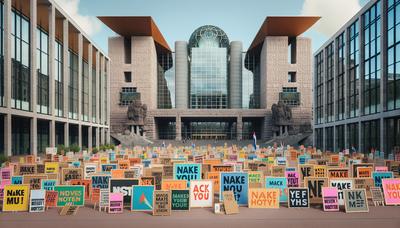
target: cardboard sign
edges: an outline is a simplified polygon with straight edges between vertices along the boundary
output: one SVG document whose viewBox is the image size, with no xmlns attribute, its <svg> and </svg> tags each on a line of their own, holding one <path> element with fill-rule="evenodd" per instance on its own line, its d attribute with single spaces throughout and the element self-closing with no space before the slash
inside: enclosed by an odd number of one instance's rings
<svg viewBox="0 0 400 228">
<path fill-rule="evenodd" d="M 214 172 L 233 172 L 234 170 L 233 166 L 231 165 L 212 165 L 211 167 L 211 171 Z"/>
<path fill-rule="evenodd" d="M 164 165 L 163 168 L 163 178 L 172 179 L 173 177 L 173 165 Z"/>
<path fill-rule="evenodd" d="M 315 165 L 314 168 L 314 177 L 327 177 L 327 167 L 324 165 Z"/>
<path fill-rule="evenodd" d="M 83 186 L 73 186 L 64 185 L 62 186 L 55 186 L 54 190 L 58 192 L 58 196 L 57 207 L 62 207 L 69 203 L 74 206 L 84 206 L 84 202 L 85 187 Z"/>
<path fill-rule="evenodd" d="M 380 205 L 384 206 L 384 197 L 382 191 L 380 187 L 371 187 L 370 190 L 372 198 L 372 200 L 374 204 L 374 206 Z"/>
<path fill-rule="evenodd" d="M 55 186 L 57 185 L 57 180 L 53 179 L 50 179 L 46 180 L 42 180 L 41 185 L 41 189 L 48 191 L 53 191 Z"/>
<path fill-rule="evenodd" d="M 248 171 L 249 185 L 250 188 L 253 187 L 257 188 L 262 187 L 263 175 L 264 174 L 260 171 L 250 171 L 249 173 Z M 218 182 L 218 186 L 219 188 L 219 184 Z"/>
<path fill-rule="evenodd" d="M 58 196 L 58 192 L 56 191 L 46 190 L 46 196 L 45 194 L 46 203 L 46 207 L 57 207 Z"/>
<path fill-rule="evenodd" d="M 23 184 L 23 176 L 12 176 L 11 179 L 11 184 L 16 185 Z"/>
<path fill-rule="evenodd" d="M 375 169 L 376 172 L 387 172 L 388 171 L 388 167 L 386 166 L 376 166 Z"/>
<path fill-rule="evenodd" d="M 84 178 L 83 174 L 83 170 L 80 168 L 62 168 L 61 175 L 61 184 L 65 184 L 69 181 L 75 179 L 82 179 Z"/>
<path fill-rule="evenodd" d="M 162 180 L 162 190 L 182 190 L 187 189 L 187 181 L 185 180 Z"/>
<path fill-rule="evenodd" d="M 153 202 L 154 186 L 141 186 L 135 185 L 131 187 L 133 188 L 133 194 L 131 206 L 131 210 L 134 211 L 153 211 Z"/>
<path fill-rule="evenodd" d="M 304 180 L 304 178 L 307 177 L 313 177 L 314 175 L 314 165 L 299 165 L 299 168 L 300 178 L 303 182 Z"/>
<path fill-rule="evenodd" d="M 227 191 L 233 191 L 235 198 L 239 205 L 247 205 L 248 203 L 248 177 L 247 173 L 237 172 L 232 172 L 228 173 L 221 173 L 220 176 L 220 201 L 224 201 L 223 200 L 222 192 Z"/>
<path fill-rule="evenodd" d="M 141 177 L 140 181 L 140 185 L 155 185 L 155 178 L 153 177 Z"/>
<path fill-rule="evenodd" d="M 367 198 L 369 199 L 373 196 L 371 196 L 370 188 L 373 187 L 374 187 L 374 180 L 371 178 L 354 178 L 354 188 L 357 189 L 366 189 Z"/>
<path fill-rule="evenodd" d="M 288 207 L 291 208 L 309 208 L 310 206 L 309 199 L 309 195 L 308 188 L 289 188 L 288 191 Z"/>
<path fill-rule="evenodd" d="M 339 179 L 342 178 L 349 178 L 349 169 L 345 168 L 329 168 L 328 171 L 328 177 L 331 178 Z"/>
<path fill-rule="evenodd" d="M 265 187 L 268 188 L 276 188 L 280 190 L 280 202 L 287 202 L 288 198 L 287 191 L 287 179 L 284 177 L 266 177 L 265 182 Z"/>
<path fill-rule="evenodd" d="M 57 174 L 59 170 L 59 163 L 57 162 L 46 162 L 45 165 L 45 173 L 48 174 L 55 173 Z"/>
<path fill-rule="evenodd" d="M 132 186 L 135 185 L 139 185 L 139 180 L 137 179 L 110 179 L 110 193 L 121 193 L 123 196 L 124 200 L 124 204 L 125 206 L 129 206 L 131 204 L 132 198 L 131 200 L 132 194 Z"/>
<path fill-rule="evenodd" d="M 30 205 L 29 212 L 44 212 L 45 210 L 45 190 L 31 190 L 30 195 Z"/>
<path fill-rule="evenodd" d="M 162 171 L 158 170 L 155 171 L 153 170 L 152 169 L 151 176 L 153 176 L 155 181 L 155 185 L 154 185 L 156 190 L 161 190 L 162 186 L 161 187 L 162 183 Z"/>
<path fill-rule="evenodd" d="M 101 164 L 101 171 L 106 173 L 110 173 L 112 169 L 117 169 L 117 164 Z"/>
<path fill-rule="evenodd" d="M 237 202 L 235 199 L 234 192 L 232 191 L 224 191 L 222 194 L 222 195 L 224 199 L 224 205 L 225 213 L 229 215 L 230 214 L 235 214 L 239 213 L 239 207 Z"/>
<path fill-rule="evenodd" d="M 299 182 L 300 176 L 298 172 L 294 171 L 285 171 L 285 176 L 287 180 L 287 186 L 290 187 L 299 187 Z"/>
<path fill-rule="evenodd" d="M 109 181 L 111 178 L 111 176 L 107 175 L 94 175 L 91 177 L 92 183 L 92 188 L 109 189 Z"/>
<path fill-rule="evenodd" d="M 111 172 L 111 177 L 116 179 L 120 178 L 124 178 L 125 172 L 125 170 L 123 169 L 112 169 Z"/>
<path fill-rule="evenodd" d="M 163 190 L 156 190 L 158 191 L 154 191 L 154 196 L 153 203 L 154 201 L 153 214 L 155 216 L 167 216 L 171 215 L 171 193 L 168 189 L 167 191 Z"/>
<path fill-rule="evenodd" d="M 343 190 L 347 190 L 354 189 L 354 184 L 353 179 L 330 179 L 330 187 L 336 187 L 338 190 L 338 195 L 339 205 L 344 205 L 344 201 Z"/>
<path fill-rule="evenodd" d="M 47 175 L 24 175 L 23 182 L 23 184 L 25 184 L 29 185 L 31 190 L 40 190 L 41 188 L 41 182 L 43 179 L 47 179 Z"/>
<path fill-rule="evenodd" d="M 357 177 L 360 178 L 370 178 L 372 177 L 373 167 L 357 167 Z"/>
<path fill-rule="evenodd" d="M 220 178 L 220 173 L 218 172 L 207 172 L 206 179 L 212 180 L 213 182 L 214 194 L 219 193 L 220 183 L 219 184 Z"/>
<path fill-rule="evenodd" d="M 190 184 L 190 197 L 191 207 L 212 207 L 213 205 L 214 194 L 213 193 L 213 182 L 210 180 L 201 180 L 199 181 L 191 181 Z"/>
<path fill-rule="evenodd" d="M 4 212 L 9 211 L 28 211 L 29 199 L 29 185 L 6 185 L 4 188 L 3 210 Z"/>
<path fill-rule="evenodd" d="M 66 216 L 75 215 L 78 211 L 79 207 L 78 206 L 74 206 L 69 203 L 69 204 L 66 205 L 62 207 L 62 211 L 61 209 L 60 214 L 62 216 Z"/>
<path fill-rule="evenodd" d="M 217 214 L 225 214 L 224 204 L 222 203 L 215 203 L 214 206 L 214 213 Z"/>
<path fill-rule="evenodd" d="M 109 189 L 100 189 L 100 196 L 99 207 L 102 208 L 102 207 L 105 208 L 109 206 L 109 193 L 110 195 Z"/>
<path fill-rule="evenodd" d="M 365 189 L 357 189 L 353 190 L 344 190 L 345 205 L 345 209 L 346 213 L 353 212 L 367 212 L 369 211 L 368 206 L 368 201 L 367 201 Z"/>
<path fill-rule="evenodd" d="M 370 169 L 366 169 L 369 170 L 372 172 L 374 167 L 374 164 L 370 163 L 359 163 L 357 164 L 352 164 L 352 173 L 353 177 L 359 177 L 358 174 L 358 168 L 368 168 Z M 364 172 L 367 171 L 364 169 L 360 169 Z M 365 173 L 363 174 L 364 176 L 368 174 L 369 173 Z M 369 177 L 371 177 L 370 175 Z"/>
<path fill-rule="evenodd" d="M 386 205 L 400 205 L 400 178 L 394 178 L 390 179 L 382 179 L 382 185 L 385 198 L 385 201 Z"/>
<path fill-rule="evenodd" d="M 10 167 L 5 167 L 7 168 L 1 168 L 1 169 L 0 178 L 1 176 L 0 180 L 10 180 L 12 175 L 12 171 Z"/>
<path fill-rule="evenodd" d="M 123 198 L 124 198 L 122 193 L 110 193 L 109 196 L 109 200 L 108 213 L 114 214 L 115 213 L 123 213 L 123 205 L 124 207 Z"/>
<path fill-rule="evenodd" d="M 78 185 L 85 186 L 85 200 L 89 200 L 90 198 L 90 194 L 92 190 L 92 185 L 91 180 L 74 180 L 76 179 L 70 181 L 71 186 L 72 185 Z"/>
<path fill-rule="evenodd" d="M 35 169 L 37 168 L 35 164 L 20 164 L 17 166 L 17 170 L 16 174 L 19 175 L 23 176 L 24 175 L 36 174 L 37 170 Z"/>
<path fill-rule="evenodd" d="M 324 187 L 322 188 L 323 202 L 323 210 L 326 211 L 339 211 L 338 191 L 339 190 L 335 187 Z"/>
<path fill-rule="evenodd" d="M 176 211 L 188 211 L 190 208 L 190 190 L 171 190 L 171 200 L 172 198 L 171 206 L 171 210 Z"/>
<path fill-rule="evenodd" d="M 201 178 L 201 164 L 195 164 L 175 163 L 174 166 L 174 179 L 177 180 L 185 180 L 189 183 L 192 180 L 200 180 Z"/>
<path fill-rule="evenodd" d="M 279 208 L 279 201 L 280 193 L 279 189 L 275 189 L 257 188 L 250 188 L 249 191 L 249 205 L 248 203 L 249 208 Z"/>
<path fill-rule="evenodd" d="M 374 172 L 373 171 L 372 176 L 374 180 L 374 183 L 375 187 L 382 187 L 382 179 L 389 178 L 393 178 L 393 172 L 389 171 L 390 172 Z"/>
<path fill-rule="evenodd" d="M 120 169 L 125 169 L 123 170 L 129 169 L 130 164 L 129 160 L 120 160 L 118 163 L 119 170 Z"/>
<path fill-rule="evenodd" d="M 91 195 L 91 199 L 90 199 L 92 203 L 97 204 L 99 202 L 100 198 L 100 190 L 99 188 L 95 188 L 93 189 L 92 190 Z"/>
<path fill-rule="evenodd" d="M 309 195 L 311 205 L 312 204 L 321 204 L 322 202 L 322 187 L 328 187 L 328 178 L 322 178 L 306 177 L 304 181 L 305 185 L 309 190 Z"/>
<path fill-rule="evenodd" d="M 131 169 L 127 170 L 124 171 L 124 178 L 136 178 L 134 179 L 140 178 L 140 167 L 132 167 Z"/>
<path fill-rule="evenodd" d="M 95 174 L 97 171 L 97 164 L 95 163 L 85 163 L 84 166 L 84 173 L 85 179 L 89 179 L 91 175 Z"/>
<path fill-rule="evenodd" d="M 285 167 L 283 166 L 272 166 L 271 170 L 273 178 L 274 177 L 283 177 L 285 173 Z"/>
</svg>

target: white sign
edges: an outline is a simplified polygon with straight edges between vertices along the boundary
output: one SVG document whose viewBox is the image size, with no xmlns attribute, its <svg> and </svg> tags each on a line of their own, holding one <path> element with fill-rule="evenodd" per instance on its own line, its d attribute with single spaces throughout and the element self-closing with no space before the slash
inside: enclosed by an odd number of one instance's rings
<svg viewBox="0 0 400 228">
<path fill-rule="evenodd" d="M 97 164 L 93 163 L 86 163 L 84 166 L 84 178 L 87 179 L 93 174 L 96 173 L 97 169 Z"/>
<path fill-rule="evenodd" d="M 190 203 L 191 207 L 213 207 L 213 201 L 214 197 L 213 188 L 213 181 L 211 180 L 194 180 L 190 181 Z"/>
<path fill-rule="evenodd" d="M 45 210 L 45 190 L 31 190 L 30 195 L 30 205 L 29 212 L 44 212 Z"/>
<path fill-rule="evenodd" d="M 338 190 L 338 199 L 339 205 L 345 205 L 344 198 L 343 190 L 349 190 L 354 189 L 354 180 L 352 179 L 331 179 L 330 182 L 330 186 L 332 187 L 336 187 Z"/>
</svg>

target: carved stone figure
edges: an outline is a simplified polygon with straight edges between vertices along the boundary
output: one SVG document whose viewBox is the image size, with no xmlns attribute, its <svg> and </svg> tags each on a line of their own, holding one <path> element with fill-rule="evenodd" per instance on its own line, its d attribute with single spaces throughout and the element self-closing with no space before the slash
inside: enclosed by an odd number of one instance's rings
<svg viewBox="0 0 400 228">
<path fill-rule="evenodd" d="M 133 121 L 134 123 L 134 125 L 144 125 L 147 113 L 147 105 L 140 103 L 142 102 L 138 99 L 135 99 L 128 107 L 128 111 L 127 116 L 128 114 L 128 119 Z"/>
<path fill-rule="evenodd" d="M 272 118 L 274 125 L 289 125 L 291 124 L 292 116 L 292 112 L 290 107 L 282 102 L 283 101 L 279 101 L 278 104 L 273 104 L 271 108 L 272 114 Z"/>
</svg>

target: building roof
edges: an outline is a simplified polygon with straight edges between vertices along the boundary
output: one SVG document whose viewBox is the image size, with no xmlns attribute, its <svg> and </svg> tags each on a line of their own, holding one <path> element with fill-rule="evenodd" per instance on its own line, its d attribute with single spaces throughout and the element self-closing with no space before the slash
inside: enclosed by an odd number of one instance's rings
<svg viewBox="0 0 400 228">
<path fill-rule="evenodd" d="M 267 17 L 264 21 L 256 36 L 249 47 L 248 52 L 257 52 L 261 50 L 264 40 L 266 36 L 289 36 L 294 37 L 300 35 L 306 31 L 318 21 L 322 17 L 312 16 L 274 16 L 272 17 Z"/>
<path fill-rule="evenodd" d="M 152 36 L 156 44 L 162 51 L 171 52 L 171 50 L 165 39 L 161 33 L 157 26 L 153 20 L 151 16 L 99 16 L 98 19 L 102 21 L 106 25 L 115 32 L 121 36 L 127 37 L 136 36 Z"/>
</svg>

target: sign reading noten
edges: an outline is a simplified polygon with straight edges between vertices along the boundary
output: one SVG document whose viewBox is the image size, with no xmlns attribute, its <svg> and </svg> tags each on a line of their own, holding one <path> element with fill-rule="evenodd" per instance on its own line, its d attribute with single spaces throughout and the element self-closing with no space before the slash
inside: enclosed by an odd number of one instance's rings
<svg viewBox="0 0 400 228">
<path fill-rule="evenodd" d="M 213 198 L 214 200 L 213 193 L 213 182 L 210 180 L 200 180 L 198 181 L 191 181 L 190 184 L 190 197 L 191 207 L 213 207 Z"/>
<path fill-rule="evenodd" d="M 323 203 L 323 207 L 324 211 L 339 211 L 338 193 L 338 189 L 335 187 L 323 187 L 322 189 Z"/>
<path fill-rule="evenodd" d="M 344 190 L 345 205 L 345 209 L 346 213 L 351 212 L 367 212 L 369 211 L 368 207 L 368 203 L 366 195 L 365 189 L 357 189 L 353 190 Z"/>
<path fill-rule="evenodd" d="M 280 193 L 279 189 L 275 189 L 257 188 L 250 188 L 249 191 L 249 205 L 248 203 L 249 208 L 279 208 L 279 201 Z"/>
<path fill-rule="evenodd" d="M 7 185 L 4 188 L 3 212 L 10 211 L 28 211 L 29 199 L 29 186 L 27 185 Z"/>
<path fill-rule="evenodd" d="M 85 187 L 83 186 L 72 186 L 65 185 L 61 186 L 55 186 L 54 190 L 58 192 L 58 196 L 57 207 L 61 207 L 66 205 L 66 204 L 70 203 L 75 206 L 84 206 L 84 193 Z"/>
<path fill-rule="evenodd" d="M 158 191 L 154 191 L 154 196 L 153 203 L 154 201 L 153 214 L 155 216 L 167 216 L 171 215 L 171 194 L 169 190 L 165 191 L 166 190 L 156 190 Z"/>
<path fill-rule="evenodd" d="M 191 164 L 179 163 L 175 163 L 174 166 L 174 179 L 177 180 L 184 180 L 188 181 L 188 185 L 191 180 L 200 180 L 201 178 L 201 164 Z"/>
<path fill-rule="evenodd" d="M 291 208 L 309 208 L 310 204 L 309 203 L 309 193 L 308 188 L 289 188 L 288 191 L 288 207 Z"/>
<path fill-rule="evenodd" d="M 248 203 L 248 175 L 247 173 L 237 172 L 233 172 L 231 173 L 221 173 L 220 178 L 220 201 L 224 201 L 223 200 L 222 192 L 227 191 L 233 191 L 235 196 L 235 198 L 239 205 L 247 205 Z"/>
<path fill-rule="evenodd" d="M 171 200 L 172 198 L 171 206 L 171 210 L 176 211 L 188 211 L 190 208 L 190 190 L 171 190 Z"/>
<path fill-rule="evenodd" d="M 385 198 L 385 201 L 386 205 L 400 205 L 400 178 L 393 178 L 389 179 L 382 179 L 382 185 Z"/>
</svg>

